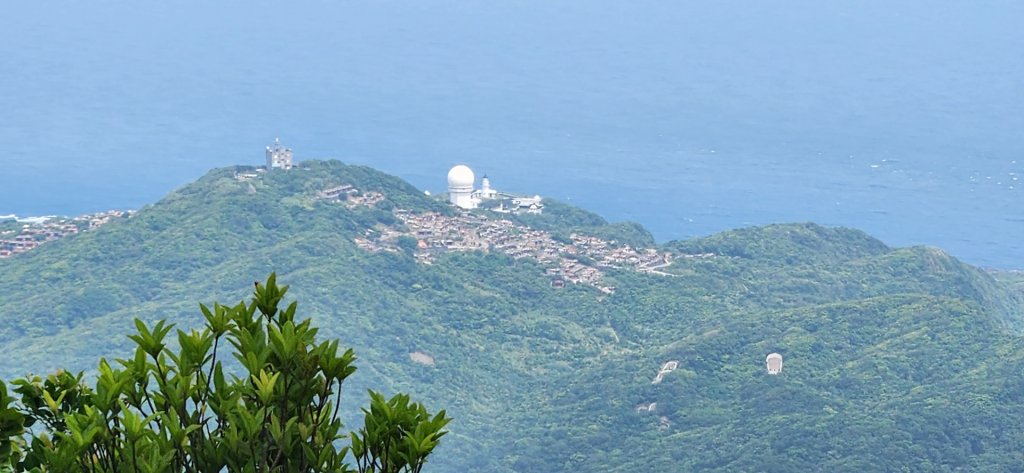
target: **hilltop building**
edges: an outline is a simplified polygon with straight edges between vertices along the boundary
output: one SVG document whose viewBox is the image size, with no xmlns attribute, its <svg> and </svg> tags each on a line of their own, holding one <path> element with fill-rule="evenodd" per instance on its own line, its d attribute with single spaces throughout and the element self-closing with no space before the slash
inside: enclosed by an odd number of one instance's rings
<svg viewBox="0 0 1024 473">
<path fill-rule="evenodd" d="M 472 209 L 477 208 L 479 201 L 473 198 L 473 188 L 475 181 L 475 176 L 472 170 L 468 166 L 459 164 L 453 167 L 449 172 L 447 178 L 448 183 L 449 199 L 452 204 L 463 209 Z"/>
<path fill-rule="evenodd" d="M 539 195 L 531 196 L 524 196 L 498 191 L 491 187 L 491 182 L 487 175 L 483 176 L 480 189 L 474 189 L 475 183 L 475 174 L 469 167 L 463 164 L 452 167 L 448 174 L 448 191 L 450 203 L 462 209 L 473 209 L 485 207 L 492 211 L 504 213 L 542 213 L 543 207 L 542 199 Z"/>
<path fill-rule="evenodd" d="M 286 148 L 281 144 L 279 139 L 275 139 L 274 144 L 266 148 L 266 167 L 268 171 L 274 169 L 291 169 L 293 166 L 293 154 L 291 148 Z"/>
</svg>

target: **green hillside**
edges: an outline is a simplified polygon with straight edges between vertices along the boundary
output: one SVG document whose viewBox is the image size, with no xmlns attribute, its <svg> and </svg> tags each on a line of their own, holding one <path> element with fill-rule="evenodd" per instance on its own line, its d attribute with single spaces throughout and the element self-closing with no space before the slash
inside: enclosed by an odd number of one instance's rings
<svg viewBox="0 0 1024 473">
<path fill-rule="evenodd" d="M 632 223 L 610 224 L 594 213 L 550 202 L 544 215 L 505 216 L 481 211 L 464 215 L 400 180 L 370 169 L 333 162 L 304 162 L 302 168 L 249 176 L 252 168 L 219 169 L 128 217 L 0 262 L 0 378 L 61 368 L 90 369 L 99 356 L 127 356 L 132 318 L 169 319 L 183 328 L 201 325 L 197 302 L 237 302 L 273 270 L 326 335 L 356 349 L 360 367 L 346 393 L 349 412 L 366 403 L 365 388 L 409 392 L 433 408 L 447 408 L 454 422 L 427 470 L 441 472 L 486 471 L 1016 471 L 1024 460 L 1024 379 L 1019 368 L 1024 352 L 1020 339 L 1024 279 L 1018 273 L 986 274 L 930 247 L 893 249 L 859 231 L 800 224 L 748 228 L 656 247 L 648 231 Z M 460 250 L 433 248 L 419 223 L 426 218 L 471 226 Z M 551 261 L 519 254 L 492 239 L 497 227 L 505 238 L 549 248 Z M 766 375 L 764 357 L 773 351 L 785 356 L 782 374 Z M 678 365 L 654 383 L 661 367 L 672 360 Z M 578 285 L 566 261 L 586 276 Z"/>
</svg>

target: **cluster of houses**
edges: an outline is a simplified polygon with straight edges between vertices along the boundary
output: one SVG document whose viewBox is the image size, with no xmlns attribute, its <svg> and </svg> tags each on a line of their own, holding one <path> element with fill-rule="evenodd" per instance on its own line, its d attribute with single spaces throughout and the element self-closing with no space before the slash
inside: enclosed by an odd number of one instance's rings
<svg viewBox="0 0 1024 473">
<path fill-rule="evenodd" d="M 57 217 L 16 220 L 0 228 L 0 258 L 6 258 L 35 249 L 43 244 L 101 226 L 116 218 L 125 216 L 129 212 L 113 210 L 104 212 L 84 215 L 70 219 Z"/>
<path fill-rule="evenodd" d="M 85 222 L 87 229 L 93 229 L 98 227 L 104 225 L 114 219 L 129 216 L 134 212 L 132 211 L 112 210 L 108 211 L 80 216 L 73 219 L 74 222 Z"/>
<path fill-rule="evenodd" d="M 570 238 L 574 244 L 566 251 L 573 255 L 575 249 L 589 257 L 598 259 L 598 266 L 615 267 L 622 267 L 627 266 L 632 267 L 641 272 L 649 272 L 660 273 L 656 270 L 672 265 L 673 255 L 665 252 L 660 252 L 653 248 L 642 249 L 634 248 L 629 245 L 617 246 L 615 241 L 608 241 L 590 236 L 572 234 Z M 698 256 L 705 257 L 714 255 L 684 255 L 690 257 Z"/>
<path fill-rule="evenodd" d="M 548 266 L 547 272 L 555 288 L 562 288 L 568 283 L 594 286 L 606 293 L 613 293 L 615 288 L 601 283 L 606 271 L 611 268 L 630 268 L 634 270 L 665 274 L 655 270 L 672 264 L 672 255 L 655 249 L 639 249 L 594 237 L 572 234 L 568 243 L 555 238 L 548 232 L 517 224 L 509 220 L 490 218 L 478 213 L 460 212 L 453 217 L 434 212 L 416 213 L 406 210 L 394 210 L 395 215 L 405 227 L 378 226 L 355 240 L 358 246 L 370 252 L 397 251 L 400 237 L 413 237 L 416 242 L 415 258 L 422 263 L 431 264 L 439 254 L 452 251 L 471 251 L 498 252 L 514 258 L 530 258 Z"/>
<path fill-rule="evenodd" d="M 352 195 L 345 201 L 345 205 L 350 208 L 361 206 L 373 206 L 383 201 L 385 197 L 382 193 L 373 191 L 367 191 L 369 192 L 359 193 Z"/>
<path fill-rule="evenodd" d="M 383 193 L 372 191 L 362 192 L 353 185 L 345 184 L 321 190 L 317 194 L 317 198 L 324 200 L 342 202 L 349 208 L 353 208 L 359 206 L 372 206 L 386 199 Z"/>
</svg>

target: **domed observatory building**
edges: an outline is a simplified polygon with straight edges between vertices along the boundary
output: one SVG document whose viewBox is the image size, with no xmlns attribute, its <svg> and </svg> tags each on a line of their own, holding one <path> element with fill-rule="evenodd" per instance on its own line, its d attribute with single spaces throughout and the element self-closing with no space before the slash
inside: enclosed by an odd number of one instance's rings
<svg viewBox="0 0 1024 473">
<path fill-rule="evenodd" d="M 473 195 L 475 179 L 474 173 L 468 166 L 460 164 L 453 167 L 449 172 L 447 177 L 449 198 L 450 202 L 456 206 L 465 209 L 473 209 L 477 207 L 478 201 Z"/>
</svg>

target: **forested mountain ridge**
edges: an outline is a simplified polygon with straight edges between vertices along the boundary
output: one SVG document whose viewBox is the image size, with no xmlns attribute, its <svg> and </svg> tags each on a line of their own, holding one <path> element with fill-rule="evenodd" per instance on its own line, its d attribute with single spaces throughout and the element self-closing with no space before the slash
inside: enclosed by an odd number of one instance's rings
<svg viewBox="0 0 1024 473">
<path fill-rule="evenodd" d="M 452 433 L 433 457 L 432 471 L 927 471 L 1012 471 L 1024 462 L 1024 382 L 1019 369 L 1024 353 L 1016 331 L 1021 319 L 1020 282 L 1010 274 L 995 278 L 932 248 L 893 249 L 859 231 L 798 224 L 741 229 L 699 239 L 658 245 L 636 224 L 608 224 L 596 214 L 550 202 L 543 216 L 502 217 L 479 212 L 467 217 L 397 178 L 363 167 L 311 161 L 297 169 L 256 175 L 247 167 L 218 169 L 127 218 L 0 262 L 0 377 L 94 365 L 96 356 L 124 356 L 132 318 L 167 318 L 185 328 L 198 326 L 197 302 L 234 302 L 245 296 L 252 282 L 275 270 L 300 302 L 300 311 L 315 317 L 325 334 L 355 348 L 362 361 L 348 393 L 350 408 L 363 403 L 361 387 L 409 391 L 432 406 L 449 408 Z M 597 283 L 554 285 L 572 274 L 552 270 L 557 264 L 530 257 L 513 257 L 499 250 L 437 251 L 424 263 L 406 214 L 508 221 L 509 234 L 541 233 L 559 261 L 570 259 L 602 271 Z M 671 264 L 604 264 L 594 249 L 601 241 L 640 259 L 672 255 Z M 778 377 L 764 374 L 764 356 L 772 351 L 785 355 L 784 370 Z M 678 366 L 653 384 L 661 368 L 671 360 Z"/>
</svg>

